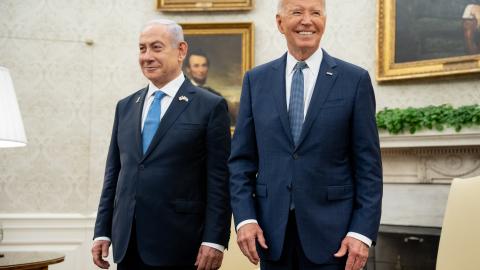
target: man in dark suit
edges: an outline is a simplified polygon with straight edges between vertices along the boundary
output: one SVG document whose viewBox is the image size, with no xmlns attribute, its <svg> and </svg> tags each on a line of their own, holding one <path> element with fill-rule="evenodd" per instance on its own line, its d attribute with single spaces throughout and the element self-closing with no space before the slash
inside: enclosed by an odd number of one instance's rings
<svg viewBox="0 0 480 270">
<path fill-rule="evenodd" d="M 239 114 L 232 144 L 232 153 L 229 161 L 231 201 L 237 230 L 237 241 L 242 251 L 252 263 L 257 264 L 260 259 L 261 269 L 317 269 L 324 270 L 337 269 L 358 270 L 365 266 L 368 255 L 369 247 L 376 239 L 380 221 L 382 190 L 382 170 L 378 135 L 375 118 L 375 102 L 373 88 L 367 71 L 330 56 L 319 47 L 326 23 L 325 2 L 321 0 L 283 0 L 278 4 L 277 27 L 287 40 L 288 52 L 280 58 L 247 72 L 244 78 Z"/>
<path fill-rule="evenodd" d="M 119 270 L 162 269 L 219 269 L 223 258 L 223 251 L 229 240 L 230 216 L 227 161 L 230 149 L 229 121 L 225 99 L 192 85 L 180 69 L 188 49 L 181 27 L 171 20 L 155 20 L 148 23 L 141 33 L 139 45 L 140 52 L 139 61 L 144 76 L 150 81 L 148 86 L 118 102 L 116 109 L 112 136 L 106 166 L 104 182 L 97 215 L 92 252 L 94 263 L 101 268 L 108 268 L 110 264 L 102 258 L 108 256 L 108 247 L 112 242 L 114 259 Z"/>
</svg>

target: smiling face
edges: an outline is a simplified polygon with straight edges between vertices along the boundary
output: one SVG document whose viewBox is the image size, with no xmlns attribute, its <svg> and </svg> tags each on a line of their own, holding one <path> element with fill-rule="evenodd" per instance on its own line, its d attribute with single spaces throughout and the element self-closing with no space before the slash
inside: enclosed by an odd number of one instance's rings
<svg viewBox="0 0 480 270">
<path fill-rule="evenodd" d="M 277 26 L 280 32 L 285 35 L 289 52 L 298 60 L 304 60 L 311 56 L 318 48 L 325 29 L 326 19 L 324 0 L 283 0 L 283 5 L 276 16 Z"/>
<path fill-rule="evenodd" d="M 139 63 L 143 73 L 154 85 L 160 88 L 180 75 L 182 63 L 186 55 L 188 48 L 186 42 L 179 42 L 175 41 L 171 33 L 165 25 L 154 24 L 145 28 L 140 35 L 139 46 Z"/>
</svg>

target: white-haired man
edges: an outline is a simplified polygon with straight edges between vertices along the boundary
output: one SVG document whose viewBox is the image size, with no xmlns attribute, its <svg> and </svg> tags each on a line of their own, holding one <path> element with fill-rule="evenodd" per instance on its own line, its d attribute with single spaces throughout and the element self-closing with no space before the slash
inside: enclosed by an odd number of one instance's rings
<svg viewBox="0 0 480 270">
<path fill-rule="evenodd" d="M 148 86 L 121 100 L 117 103 L 110 146 L 107 159 L 104 181 L 95 227 L 92 255 L 95 264 L 105 270 L 110 264 L 102 258 L 107 256 L 110 242 L 113 246 L 113 257 L 120 270 L 157 270 L 218 269 L 222 263 L 224 247 L 228 244 L 231 214 L 229 205 L 227 161 L 230 149 L 229 119 L 226 102 L 223 98 L 192 85 L 180 70 L 188 49 L 180 25 L 168 20 L 155 20 L 148 23 L 141 32 L 139 44 L 139 64 L 144 75 L 149 81 Z"/>
<path fill-rule="evenodd" d="M 276 18 L 278 30 L 286 37 L 288 51 L 281 58 L 255 68 L 245 74 L 236 128 L 232 144 L 232 153 L 229 161 L 231 200 L 237 231 L 239 245 L 243 253 L 254 263 L 260 262 L 262 270 L 358 270 L 365 266 L 370 246 L 377 236 L 380 219 L 382 191 L 382 174 L 379 141 L 375 118 L 375 100 L 371 81 L 367 71 L 330 56 L 319 47 L 326 23 L 325 0 L 282 0 Z"/>
</svg>

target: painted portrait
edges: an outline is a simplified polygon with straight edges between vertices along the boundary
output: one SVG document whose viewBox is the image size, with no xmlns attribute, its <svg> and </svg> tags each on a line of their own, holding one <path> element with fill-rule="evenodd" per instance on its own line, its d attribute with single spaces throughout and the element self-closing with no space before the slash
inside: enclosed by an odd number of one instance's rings
<svg viewBox="0 0 480 270">
<path fill-rule="evenodd" d="M 210 11 L 232 11 L 249 10 L 253 9 L 254 4 L 254 0 L 194 0 L 157 0 L 157 9 L 165 12 L 178 11 L 187 12 Z"/>
<path fill-rule="evenodd" d="M 415 61 L 436 59 L 441 58 L 456 57 L 480 53 L 478 44 L 480 21 L 480 1 L 472 0 L 411 0 L 407 1 L 396 1 L 396 24 L 395 63 L 401 63 Z"/>
<path fill-rule="evenodd" d="M 480 0 L 380 0 L 378 16 L 378 43 L 377 48 L 378 62 L 377 77 L 379 81 L 389 80 L 419 78 L 434 76 L 455 75 L 475 73 L 480 72 Z"/>
<path fill-rule="evenodd" d="M 252 67 L 253 50 L 252 37 L 252 23 L 230 23 L 210 24 L 182 24 L 185 35 L 185 39 L 189 46 L 188 54 L 184 62 L 183 71 L 193 84 L 225 98 L 228 104 L 232 126 L 235 125 L 238 112 L 242 82 L 244 73 Z"/>
</svg>

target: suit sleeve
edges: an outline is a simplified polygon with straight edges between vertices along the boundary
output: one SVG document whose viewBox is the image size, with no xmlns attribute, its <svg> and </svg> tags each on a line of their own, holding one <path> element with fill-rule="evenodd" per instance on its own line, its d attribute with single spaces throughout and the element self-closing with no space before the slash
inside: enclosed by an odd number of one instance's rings
<svg viewBox="0 0 480 270">
<path fill-rule="evenodd" d="M 230 121 L 226 102 L 223 98 L 213 110 L 210 115 L 207 131 L 207 139 L 206 143 L 207 151 L 207 200 L 205 222 L 205 228 L 202 242 L 206 242 L 218 244 L 227 247 L 230 235 L 231 213 L 231 209 L 229 203 L 229 197 L 228 186 L 229 176 L 227 162 L 230 152 L 231 137 L 230 134 Z"/>
<path fill-rule="evenodd" d="M 258 155 L 254 121 L 252 109 L 251 90 L 250 72 L 247 72 L 244 77 L 238 119 L 232 143 L 232 153 L 229 160 L 230 178 L 230 185 L 231 203 L 236 226 L 241 222 L 247 220 L 257 219 L 254 203 L 254 199 L 252 195 L 254 191 L 256 176 L 258 169 Z"/>
<path fill-rule="evenodd" d="M 118 116 L 118 109 L 119 105 L 117 104 L 109 149 L 106 164 L 103 187 L 102 190 L 97 215 L 94 232 L 94 238 L 101 237 L 107 237 L 111 238 L 111 232 L 113 212 L 116 189 L 118 177 L 121 165 L 120 163 L 119 150 L 117 142 Z"/>
<path fill-rule="evenodd" d="M 349 231 L 361 234 L 369 238 L 375 242 L 377 237 L 380 222 L 382 194 L 383 193 L 381 157 L 378 133 L 375 117 L 375 98 L 371 80 L 367 72 L 365 72 L 358 83 L 354 105 L 352 122 L 351 151 L 352 156 L 356 190 L 354 211 Z"/>
</svg>

